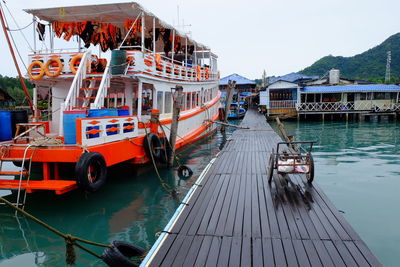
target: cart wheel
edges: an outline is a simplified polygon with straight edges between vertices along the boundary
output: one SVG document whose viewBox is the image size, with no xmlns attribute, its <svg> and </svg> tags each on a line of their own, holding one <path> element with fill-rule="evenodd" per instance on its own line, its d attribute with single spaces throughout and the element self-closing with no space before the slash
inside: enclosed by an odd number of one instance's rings
<svg viewBox="0 0 400 267">
<path fill-rule="evenodd" d="M 268 182 L 270 183 L 272 179 L 274 168 L 274 163 L 275 157 L 273 152 L 270 156 L 269 161 L 268 174 L 267 172 Z"/>
<path fill-rule="evenodd" d="M 306 176 L 307 178 L 308 183 L 312 184 L 314 177 L 314 161 L 312 156 L 310 153 L 309 158 L 309 171 Z"/>
</svg>

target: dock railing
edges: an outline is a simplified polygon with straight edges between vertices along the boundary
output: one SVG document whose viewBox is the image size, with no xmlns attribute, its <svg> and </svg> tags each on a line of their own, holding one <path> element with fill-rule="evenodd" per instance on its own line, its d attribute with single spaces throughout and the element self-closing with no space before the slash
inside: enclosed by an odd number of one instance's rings
<svg viewBox="0 0 400 267">
<path fill-rule="evenodd" d="M 382 103 L 371 101 L 360 101 L 356 102 L 321 102 L 299 103 L 296 104 L 296 110 L 299 112 L 339 112 L 360 111 L 382 111 L 391 112 L 400 111 L 400 103 Z"/>
<path fill-rule="evenodd" d="M 269 104 L 269 108 L 296 108 L 296 106 L 297 100 L 280 100 L 278 101 L 270 101 Z"/>
</svg>

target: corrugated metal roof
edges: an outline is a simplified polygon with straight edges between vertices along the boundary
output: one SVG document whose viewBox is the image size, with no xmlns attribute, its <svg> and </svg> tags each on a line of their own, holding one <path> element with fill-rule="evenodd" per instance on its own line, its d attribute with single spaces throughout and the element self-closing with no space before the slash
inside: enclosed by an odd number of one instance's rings
<svg viewBox="0 0 400 267">
<path fill-rule="evenodd" d="M 251 80 L 237 74 L 232 74 L 230 75 L 220 79 L 220 85 L 227 85 L 229 80 L 236 81 L 237 86 L 238 85 L 242 85 L 247 84 L 254 85 L 256 84 L 254 80 Z"/>
<path fill-rule="evenodd" d="M 308 80 L 314 79 L 318 79 L 320 77 L 318 76 L 309 76 L 302 74 L 293 72 L 282 76 L 276 77 L 271 77 L 269 78 L 269 82 L 270 84 L 280 80 L 282 81 L 293 82 Z"/>
<path fill-rule="evenodd" d="M 374 84 L 372 85 L 350 85 L 328 86 L 307 86 L 301 89 L 300 92 L 303 93 L 330 93 L 353 92 L 400 92 L 400 86 L 396 85 Z"/>
</svg>

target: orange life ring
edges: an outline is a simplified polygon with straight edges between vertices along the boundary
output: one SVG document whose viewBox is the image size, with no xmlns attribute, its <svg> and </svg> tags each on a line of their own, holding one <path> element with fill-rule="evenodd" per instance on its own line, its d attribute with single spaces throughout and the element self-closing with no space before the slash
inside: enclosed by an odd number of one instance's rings
<svg viewBox="0 0 400 267">
<path fill-rule="evenodd" d="M 34 61 L 29 65 L 28 70 L 28 76 L 33 80 L 39 80 L 43 77 L 45 73 L 44 64 L 40 61 Z M 40 71 L 39 74 L 34 75 L 32 72 L 32 71 L 34 68 L 35 67 L 40 67 Z"/>
<path fill-rule="evenodd" d="M 73 74 L 76 74 L 77 71 L 81 60 L 83 56 L 83 54 L 78 54 L 80 55 L 75 55 L 71 60 L 69 64 L 70 65 L 70 69 Z M 89 64 L 89 60 L 87 60 L 87 68 L 88 70 L 90 66 Z M 79 64 L 76 63 L 80 62 L 79 63 Z"/>
<path fill-rule="evenodd" d="M 50 58 L 46 63 L 44 69 L 46 75 L 50 77 L 56 77 L 60 75 L 63 69 L 63 65 L 62 61 L 58 58 Z M 50 66 L 54 66 L 54 64 L 57 64 L 57 69 L 53 74 L 50 70 Z"/>
</svg>

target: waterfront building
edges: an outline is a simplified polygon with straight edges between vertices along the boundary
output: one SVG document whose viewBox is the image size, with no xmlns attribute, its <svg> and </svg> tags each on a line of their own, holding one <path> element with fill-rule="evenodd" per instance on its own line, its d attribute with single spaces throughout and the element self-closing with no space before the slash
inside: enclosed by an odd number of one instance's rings
<svg viewBox="0 0 400 267">
<path fill-rule="evenodd" d="M 256 92 L 256 82 L 238 74 L 234 73 L 234 74 L 229 75 L 220 79 L 219 84 L 219 88 L 222 93 L 221 96 L 221 100 L 224 104 L 226 95 L 226 91 L 228 87 L 228 82 L 229 80 L 237 82 L 236 83 L 235 91 L 234 93 L 233 100 L 234 102 L 239 101 L 244 101 L 245 98 L 255 92 Z"/>
<path fill-rule="evenodd" d="M 312 115 L 317 115 L 323 119 L 325 114 L 331 114 L 332 119 L 336 115 L 348 118 L 349 115 L 356 116 L 362 120 L 367 116 L 383 115 L 396 117 L 400 110 L 400 86 L 394 85 L 377 84 L 372 82 L 361 80 L 345 78 L 340 77 L 340 71 L 333 69 L 321 78 L 294 73 L 279 77 L 271 77 L 269 81 L 272 81 L 266 89 L 266 93 L 260 95 L 260 103 L 265 103 L 265 112 L 268 117 L 278 116 L 282 118 L 291 117 L 305 118 L 307 114 Z"/>
</svg>

